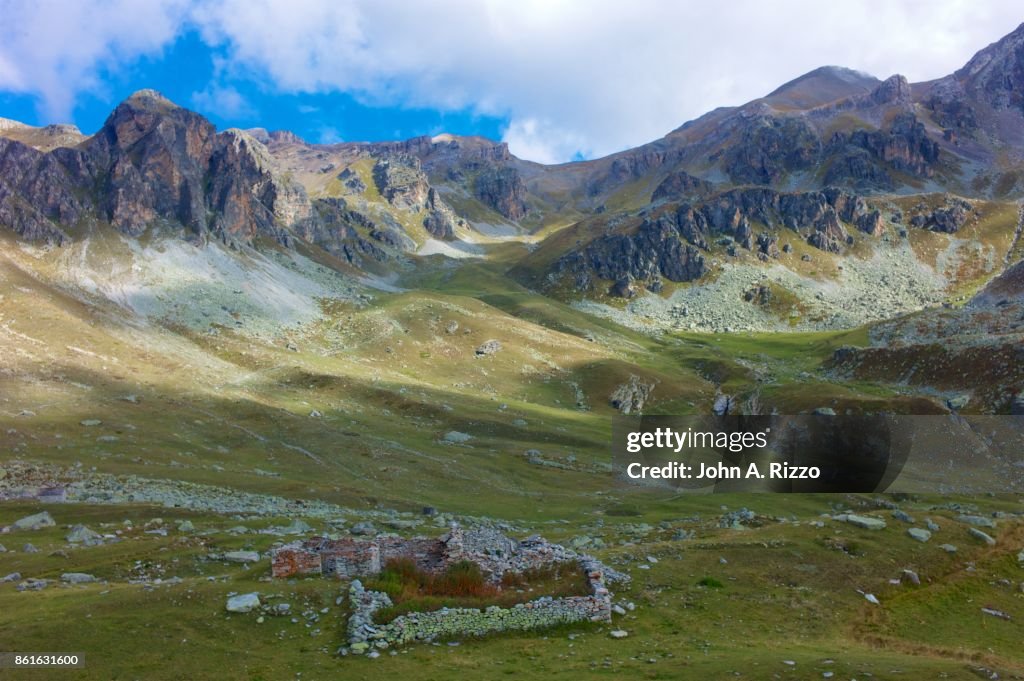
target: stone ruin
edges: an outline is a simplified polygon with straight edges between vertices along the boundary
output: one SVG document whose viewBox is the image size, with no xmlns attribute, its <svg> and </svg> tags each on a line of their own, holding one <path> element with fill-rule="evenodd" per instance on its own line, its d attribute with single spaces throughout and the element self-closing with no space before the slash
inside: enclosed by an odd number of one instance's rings
<svg viewBox="0 0 1024 681">
<path fill-rule="evenodd" d="M 519 542 L 496 531 L 487 529 L 464 530 L 454 525 L 449 532 L 439 538 L 384 536 L 368 539 L 345 538 L 335 539 L 316 537 L 284 545 L 272 552 L 272 575 L 277 578 L 316 574 L 343 579 L 378 574 L 391 559 L 412 559 L 419 570 L 429 573 L 444 572 L 450 565 L 463 561 L 475 562 L 494 582 L 499 582 L 504 574 L 524 572 L 529 569 L 577 559 L 575 553 L 535 535 Z"/>
<path fill-rule="evenodd" d="M 349 591 L 352 613 L 347 626 L 348 645 L 343 653 L 363 654 L 373 648 L 383 649 L 394 645 L 456 637 L 539 629 L 566 623 L 611 620 L 612 604 L 608 583 L 630 579 L 589 556 L 579 554 L 537 536 L 516 540 L 490 529 L 465 530 L 454 525 L 448 533 L 438 538 L 383 536 L 370 539 L 315 537 L 285 545 L 272 552 L 272 575 L 278 578 L 306 575 L 320 575 L 352 580 Z M 388 594 L 366 590 L 357 577 L 378 574 L 389 561 L 397 558 L 412 559 L 423 572 L 438 573 L 461 561 L 474 561 L 493 582 L 500 582 L 503 576 L 560 563 L 575 562 L 587 577 L 590 595 L 561 598 L 542 597 L 507 608 L 451 608 L 403 615 L 384 625 L 374 623 L 374 612 L 392 605 Z"/>
</svg>

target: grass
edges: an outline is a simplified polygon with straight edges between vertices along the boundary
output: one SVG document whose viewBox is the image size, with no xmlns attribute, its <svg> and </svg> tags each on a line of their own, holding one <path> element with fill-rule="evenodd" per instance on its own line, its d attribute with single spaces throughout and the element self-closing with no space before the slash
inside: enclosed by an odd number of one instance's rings
<svg viewBox="0 0 1024 681">
<path fill-rule="evenodd" d="M 217 336 L 169 325 L 126 324 L 119 310 L 101 302 L 87 304 L 68 295 L 45 265 L 6 240 L 0 243 L 0 434 L 1 466 L 14 459 L 304 499 L 318 499 L 361 511 L 417 511 L 428 504 L 448 513 L 494 517 L 560 542 L 587 533 L 605 541 L 597 557 L 634 575 L 629 587 L 616 587 L 616 601 L 638 605 L 613 623 L 630 637 L 612 642 L 602 624 L 466 642 L 458 648 L 415 646 L 375 660 L 334 658 L 347 611 L 334 603 L 345 585 L 318 579 L 266 582 L 267 563 L 247 567 L 207 560 L 208 554 L 237 549 L 270 550 L 275 536 L 226 533 L 235 524 L 261 529 L 288 519 L 229 517 L 142 505 L 81 504 L 49 507 L 61 527 L 2 538 L 0 572 L 55 579 L 68 570 L 92 573 L 110 582 L 24 593 L 0 584 L 0 647 L 11 651 L 59 647 L 87 654 L 82 679 L 199 678 L 253 679 L 400 676 L 410 679 L 465 678 L 727 678 L 816 678 L 830 670 L 839 678 L 975 678 L 971 664 L 1022 675 L 1020 612 L 1015 595 L 999 583 L 1018 578 L 1009 551 L 1021 543 L 1015 521 L 1001 521 L 996 551 L 973 545 L 936 496 L 903 502 L 911 513 L 935 517 L 944 530 L 927 545 L 910 540 L 895 527 L 875 534 L 837 523 L 816 524 L 837 505 L 877 513 L 872 497 L 819 495 L 683 496 L 614 487 L 606 468 L 613 410 L 606 402 L 613 388 L 633 374 L 656 382 L 650 413 L 706 412 L 717 391 L 759 396 L 766 407 L 790 413 L 821 406 L 923 412 L 935 403 L 890 387 L 891 371 L 836 381 L 821 368 L 837 347 L 868 344 L 867 330 L 793 334 L 639 334 L 542 296 L 504 276 L 515 258 L 447 267 L 426 264 L 408 274 L 404 293 L 372 292 L 372 300 L 324 302 L 324 319 L 266 340 L 223 329 Z M 295 618 L 226 615 L 223 608 L 228 593 L 250 591 L 293 605 Z M 753 508 L 778 522 L 736 531 L 717 528 L 722 506 Z M 80 522 L 123 539 L 100 547 L 69 549 L 63 541 L 68 525 Z M 197 534 L 148 535 L 142 528 L 156 517 L 194 520 Z M 536 575 L 502 591 L 526 599 L 561 588 Z M 0 502 L 0 526 L 40 509 L 33 502 Z M 533 465 L 521 454 L 529 448 L 576 466 L 565 470 Z M 913 589 L 888 584 L 904 566 L 918 569 L 926 585 Z M 959 499 L 991 511 L 1020 511 L 1017 499 Z M 980 603 L 995 603 L 1015 617 L 1009 622 L 979 617 Z M 140 574 L 183 582 L 149 589 L 127 581 Z M 502 340 L 503 352 L 477 360 L 474 349 L 489 338 Z M 468 433 L 472 440 L 455 446 L 443 440 L 450 429 Z M 884 605 L 872 611 L 857 589 L 875 593 Z M 937 549 L 940 539 L 961 546 L 955 557 Z M 438 604 L 463 596 L 415 593 Z M 575 388 L 585 392 L 585 409 L 576 405 Z M 672 540 L 678 529 L 697 538 Z M 30 670 L 18 678 L 49 678 Z M 40 553 L 19 550 L 30 540 Z"/>
<path fill-rule="evenodd" d="M 412 612 L 434 611 L 443 608 L 485 608 L 490 606 L 509 607 L 542 596 L 556 597 L 589 595 L 589 584 L 579 568 L 573 564 L 557 565 L 533 569 L 525 573 L 504 575 L 500 585 L 490 582 L 475 563 L 464 561 L 450 565 L 442 574 L 423 573 L 411 559 L 392 559 L 379 575 L 363 580 L 367 589 L 388 593 L 394 606 L 382 609 L 375 614 L 375 621 L 386 624 L 399 616 Z"/>
</svg>

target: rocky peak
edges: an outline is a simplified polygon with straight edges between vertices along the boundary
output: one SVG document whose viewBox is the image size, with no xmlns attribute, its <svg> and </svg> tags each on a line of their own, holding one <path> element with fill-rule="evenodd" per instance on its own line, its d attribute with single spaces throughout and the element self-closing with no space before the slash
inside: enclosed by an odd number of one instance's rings
<svg viewBox="0 0 1024 681">
<path fill-rule="evenodd" d="M 910 84 L 904 75 L 895 74 L 884 81 L 870 93 L 870 100 L 876 104 L 895 104 L 903 105 L 911 103 L 911 91 Z"/>
<path fill-rule="evenodd" d="M 524 217 L 527 211 L 526 198 L 526 187 L 517 170 L 510 166 L 498 166 L 484 169 L 477 177 L 474 186 L 474 193 L 477 198 L 509 220 L 518 220 Z"/>
<path fill-rule="evenodd" d="M 1024 24 L 1020 25 L 1015 31 L 980 51 L 962 68 L 955 73 L 954 77 L 964 85 L 966 91 L 997 109 L 1013 108 L 1024 112 Z"/>
<path fill-rule="evenodd" d="M 89 152 L 106 171 L 101 181 L 109 186 L 103 207 L 110 222 L 126 233 L 138 234 L 157 217 L 172 217 L 199 234 L 205 229 L 206 215 L 204 203 L 205 175 L 214 147 L 215 127 L 200 115 L 177 106 L 153 90 L 141 90 L 122 102 L 108 118 L 101 129 L 88 143 Z"/>
<path fill-rule="evenodd" d="M 407 154 L 397 154 L 377 160 L 373 170 L 373 178 L 381 195 L 397 208 L 417 212 L 423 209 L 427 200 L 429 187 L 426 176 L 422 170 L 418 158 Z"/>
</svg>

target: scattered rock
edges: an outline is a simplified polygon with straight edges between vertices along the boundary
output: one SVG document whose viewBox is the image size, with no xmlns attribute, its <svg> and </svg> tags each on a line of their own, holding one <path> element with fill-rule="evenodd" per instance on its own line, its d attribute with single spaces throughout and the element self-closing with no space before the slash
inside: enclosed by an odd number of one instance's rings
<svg viewBox="0 0 1024 681">
<path fill-rule="evenodd" d="M 38 553 L 39 549 L 30 543 L 26 543 L 22 548 L 23 552 L 28 553 Z"/>
<path fill-rule="evenodd" d="M 927 529 L 931 532 L 936 532 L 940 530 L 940 526 L 929 518 L 925 518 L 925 522 Z"/>
<path fill-rule="evenodd" d="M 78 543 L 88 546 L 95 546 L 103 543 L 103 537 L 94 531 L 83 525 L 75 525 L 65 539 L 69 543 L 77 544 Z"/>
<path fill-rule="evenodd" d="M 92 575 L 84 573 L 65 573 L 61 575 L 61 581 L 71 584 L 82 584 L 100 581 Z"/>
<path fill-rule="evenodd" d="M 37 530 L 57 525 L 49 512 L 44 511 L 40 513 L 25 517 L 15 521 L 11 527 L 12 530 Z"/>
<path fill-rule="evenodd" d="M 610 405 L 625 415 L 635 412 L 640 412 L 655 388 L 655 383 L 646 383 L 639 377 L 632 374 L 627 382 L 618 386 L 613 392 L 609 399 Z"/>
<path fill-rule="evenodd" d="M 919 576 L 915 571 L 908 569 L 904 569 L 901 574 L 901 581 L 906 580 L 912 584 L 918 586 L 921 584 Z"/>
<path fill-rule="evenodd" d="M 996 544 L 996 540 L 985 532 L 974 527 L 970 527 L 968 531 L 971 536 L 985 543 L 990 546 L 994 546 Z"/>
<path fill-rule="evenodd" d="M 260 559 L 260 554 L 255 551 L 232 551 L 224 554 L 223 559 L 229 562 L 242 563 L 249 563 L 258 562 Z"/>
<path fill-rule="evenodd" d="M 195 531 L 194 524 L 189 520 L 184 520 L 179 522 L 177 526 L 177 530 L 182 533 L 190 533 Z"/>
<path fill-rule="evenodd" d="M 852 514 L 844 514 L 836 518 L 855 526 L 870 530 L 881 530 L 886 528 L 886 522 L 877 518 Z"/>
<path fill-rule="evenodd" d="M 52 582 L 49 580 L 32 578 L 28 578 L 16 587 L 18 591 L 24 591 L 28 590 L 37 591 L 41 590 L 47 587 Z"/>
<path fill-rule="evenodd" d="M 944 551 L 951 554 L 957 552 L 957 547 L 949 543 L 940 545 L 940 548 Z"/>
<path fill-rule="evenodd" d="M 245 594 L 238 595 L 228 598 L 226 605 L 226 611 L 236 613 L 247 613 L 260 606 L 259 594 L 254 592 Z"/>
<path fill-rule="evenodd" d="M 87 419 L 80 421 L 80 425 L 86 427 L 93 427 L 101 425 L 102 421 L 98 419 Z"/>
<path fill-rule="evenodd" d="M 479 357 L 491 355 L 499 352 L 502 348 L 501 342 L 492 339 L 485 342 L 476 348 L 475 355 Z"/>
<path fill-rule="evenodd" d="M 734 409 L 734 399 L 731 395 L 723 394 L 718 394 L 715 399 L 712 408 L 713 414 L 720 416 L 728 415 Z"/>
<path fill-rule="evenodd" d="M 970 525 L 976 527 L 995 528 L 996 524 L 995 520 L 986 517 L 974 515 L 960 515 L 955 518 L 958 522 Z"/>
<path fill-rule="evenodd" d="M 911 524 L 915 522 L 914 518 L 905 512 L 899 509 L 892 511 L 892 517 L 900 521 Z"/>
<path fill-rule="evenodd" d="M 15 572 L 7 575 L 0 579 L 0 583 L 7 583 L 17 581 L 22 578 L 21 573 Z"/>
<path fill-rule="evenodd" d="M 451 443 L 465 443 L 472 439 L 472 435 L 457 431 L 449 431 L 444 436 L 444 441 Z"/>
<path fill-rule="evenodd" d="M 871 603 L 876 605 L 880 605 L 880 602 L 874 594 L 866 593 L 865 592 L 864 596 L 867 601 Z"/>
<path fill-rule="evenodd" d="M 822 416 L 836 416 L 836 413 L 834 409 L 829 407 L 818 407 L 813 410 L 812 414 Z"/>
<path fill-rule="evenodd" d="M 908 535 L 914 539 L 921 542 L 928 542 L 932 536 L 930 531 L 919 528 L 909 528 L 907 531 Z"/>
<path fill-rule="evenodd" d="M 611 638 L 620 639 L 628 637 L 628 632 L 624 630 L 612 630 L 609 634 Z"/>
<path fill-rule="evenodd" d="M 370 536 L 376 534 L 376 529 L 372 523 L 365 521 L 354 524 L 349 531 L 352 535 Z"/>
<path fill-rule="evenodd" d="M 986 607 L 981 608 L 981 613 L 1001 619 L 1009 621 L 1012 619 L 1010 615 L 1000 610 L 995 609 Z"/>
</svg>

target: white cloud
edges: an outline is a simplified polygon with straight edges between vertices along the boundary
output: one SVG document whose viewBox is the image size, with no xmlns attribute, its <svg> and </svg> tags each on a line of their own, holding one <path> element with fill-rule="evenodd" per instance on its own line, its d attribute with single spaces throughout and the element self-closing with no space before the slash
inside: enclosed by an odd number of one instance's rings
<svg viewBox="0 0 1024 681">
<path fill-rule="evenodd" d="M 590 151 L 587 141 L 576 133 L 558 128 L 547 121 L 539 121 L 533 118 L 517 118 L 512 121 L 503 132 L 502 140 L 508 143 L 510 149 L 519 157 L 546 164 L 556 164 L 579 155 L 586 156 Z"/>
<path fill-rule="evenodd" d="M 191 98 L 193 104 L 200 113 L 209 114 L 216 114 L 221 117 L 239 120 L 252 119 L 257 113 L 244 96 L 233 87 L 211 84 L 205 90 L 193 93 Z"/>
<path fill-rule="evenodd" d="M 336 144 L 344 141 L 342 134 L 337 128 L 330 126 L 324 126 L 319 129 L 317 142 L 320 144 Z"/>
<path fill-rule="evenodd" d="M 139 56 L 158 53 L 180 29 L 188 7 L 185 0 L 66 0 L 0 0 L 0 89 L 38 96 L 42 114 L 52 121 L 68 121 L 76 98 L 81 92 L 102 90 L 101 71 L 114 69 L 136 60 Z"/>
<path fill-rule="evenodd" d="M 738 104 L 768 92 L 781 83 L 823 64 L 839 64 L 885 77 L 898 70 L 914 80 L 934 79 L 959 67 L 979 48 L 1014 29 L 1020 17 L 1014 3 L 940 2 L 869 0 L 857 3 L 822 3 L 818 0 L 789 0 L 778 3 L 744 0 L 728 3 L 596 0 L 573 2 L 550 0 L 438 0 L 427 4 L 396 0 L 300 0 L 285 4 L 268 0 L 227 0 L 204 5 L 198 15 L 209 40 L 225 45 L 236 68 L 264 73 L 280 88 L 294 92 L 348 91 L 371 103 L 456 109 L 468 107 L 479 113 L 509 117 L 505 138 L 515 154 L 538 160 L 567 160 L 578 150 L 598 156 L 654 139 L 716 106 Z"/>
<path fill-rule="evenodd" d="M 898 71 L 917 81 L 938 77 L 958 68 L 978 49 L 1013 30 L 1021 20 L 1016 2 L 865 0 L 855 3 L 823 3 L 818 0 L 737 0 L 727 3 L 650 0 L 435 0 L 194 0 L 185 8 L 180 0 L 43 2 L 0 0 L 0 88 L 38 93 L 50 115 L 66 114 L 77 92 L 98 88 L 97 68 L 111 68 L 156 50 L 192 25 L 224 55 L 223 72 L 233 78 L 256 78 L 271 90 L 298 93 L 348 91 L 367 103 L 477 112 L 508 119 L 505 137 L 514 153 L 538 160 L 567 160 L 577 151 L 598 156 L 651 140 L 716 106 L 740 104 L 822 64 L 839 64 L 885 77 Z M 17 68 L 5 74 L 4 62 Z"/>
</svg>

